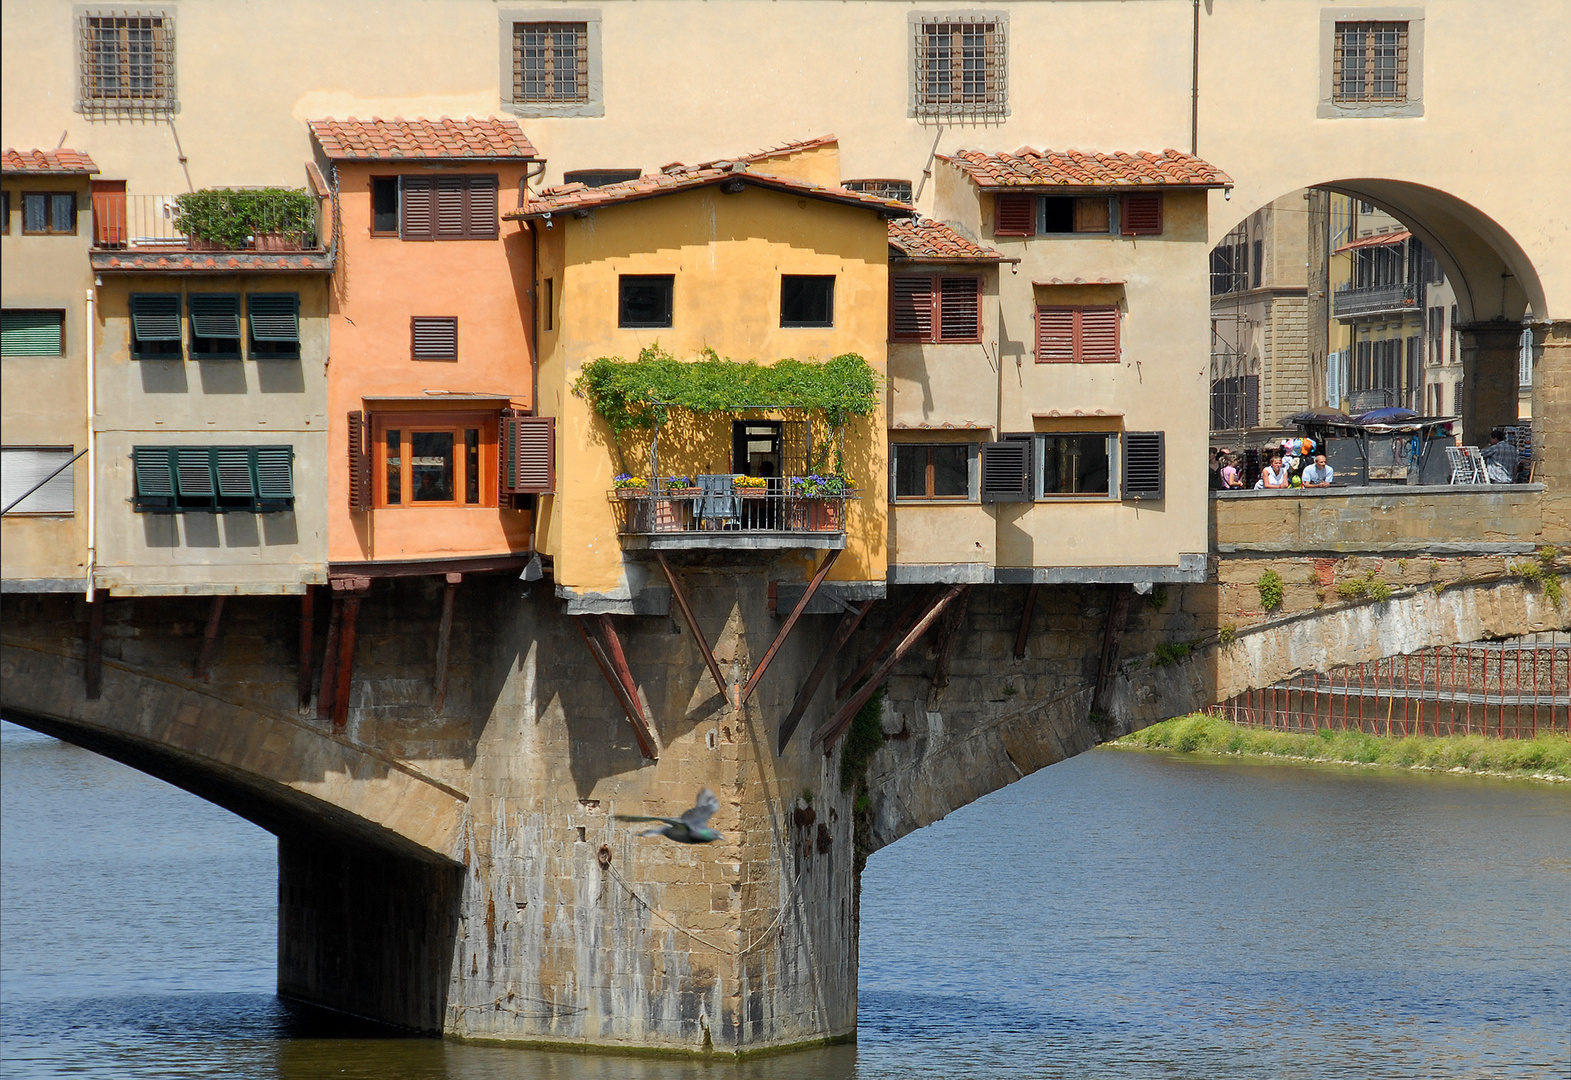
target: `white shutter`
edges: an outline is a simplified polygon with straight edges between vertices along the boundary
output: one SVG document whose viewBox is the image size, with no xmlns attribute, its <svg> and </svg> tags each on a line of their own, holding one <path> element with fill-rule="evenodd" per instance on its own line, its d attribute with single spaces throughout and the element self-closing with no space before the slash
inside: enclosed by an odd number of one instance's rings
<svg viewBox="0 0 1571 1080">
<path fill-rule="evenodd" d="M 75 451 L 71 448 L 4 448 L 0 455 L 0 508 L 7 507 L 71 459 Z M 66 468 L 20 502 L 10 513 L 19 514 L 73 514 L 75 509 L 74 494 L 74 466 Z"/>
</svg>

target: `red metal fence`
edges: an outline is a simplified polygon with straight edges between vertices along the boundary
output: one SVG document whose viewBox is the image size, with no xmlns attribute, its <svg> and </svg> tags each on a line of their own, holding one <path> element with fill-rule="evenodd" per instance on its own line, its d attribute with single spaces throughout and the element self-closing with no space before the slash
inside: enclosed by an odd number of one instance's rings
<svg viewBox="0 0 1571 1080">
<path fill-rule="evenodd" d="M 1540 634 L 1510 641 L 1446 646 L 1300 676 L 1232 698 L 1213 709 L 1214 714 L 1243 725 L 1291 731 L 1352 730 L 1385 735 L 1429 735 L 1482 734 L 1505 738 L 1529 738 L 1542 732 L 1571 730 L 1571 637 L 1554 634 Z"/>
</svg>

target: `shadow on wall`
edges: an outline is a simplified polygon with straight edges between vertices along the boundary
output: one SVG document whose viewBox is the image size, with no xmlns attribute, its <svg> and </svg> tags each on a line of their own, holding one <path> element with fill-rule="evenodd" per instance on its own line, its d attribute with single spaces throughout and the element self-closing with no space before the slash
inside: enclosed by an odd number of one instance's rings
<svg viewBox="0 0 1571 1080">
<path fill-rule="evenodd" d="M 299 532 L 294 511 L 268 514 L 226 513 L 141 514 L 145 548 L 153 549 L 191 548 L 196 549 L 280 547 L 299 545 Z"/>
</svg>

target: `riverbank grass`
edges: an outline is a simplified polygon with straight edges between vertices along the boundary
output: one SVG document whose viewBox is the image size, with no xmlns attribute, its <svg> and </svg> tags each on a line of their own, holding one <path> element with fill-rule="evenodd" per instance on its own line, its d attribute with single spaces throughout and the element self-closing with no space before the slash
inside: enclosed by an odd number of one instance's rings
<svg viewBox="0 0 1571 1080">
<path fill-rule="evenodd" d="M 1532 739 L 1499 739 L 1480 735 L 1445 737 L 1421 736 L 1391 737 L 1327 729 L 1314 733 L 1297 733 L 1244 727 L 1207 714 L 1194 714 L 1165 721 L 1114 741 L 1111 745 L 1122 748 L 1274 758 L 1560 780 L 1571 780 L 1571 735 L 1545 734 Z"/>
</svg>

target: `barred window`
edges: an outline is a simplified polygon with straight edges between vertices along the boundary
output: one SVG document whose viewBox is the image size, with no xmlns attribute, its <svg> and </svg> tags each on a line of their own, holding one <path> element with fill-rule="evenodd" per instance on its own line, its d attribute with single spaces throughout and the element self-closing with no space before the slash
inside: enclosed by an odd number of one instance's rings
<svg viewBox="0 0 1571 1080">
<path fill-rule="evenodd" d="M 898 179 L 856 179 L 844 181 L 841 186 L 848 190 L 866 193 L 879 197 L 907 203 L 913 202 L 913 187 L 911 181 Z"/>
<path fill-rule="evenodd" d="M 1333 85 L 1335 101 L 1357 103 L 1400 103 L 1408 100 L 1408 62 L 1409 24 L 1405 22 L 1337 22 L 1335 29 Z"/>
<path fill-rule="evenodd" d="M 1007 111 L 1007 60 L 1005 24 L 1000 18 L 958 17 L 914 21 L 914 111 L 917 116 L 952 117 L 1003 117 Z"/>
<path fill-rule="evenodd" d="M 89 115 L 163 114 L 175 110 L 174 20 L 163 14 L 119 12 L 113 14 L 85 15 L 79 19 L 80 64 L 79 107 Z"/>
<path fill-rule="evenodd" d="M 521 22 L 514 25 L 513 68 L 513 101 L 520 103 L 574 103 L 589 101 L 588 70 L 588 30 L 585 22 Z"/>
</svg>

